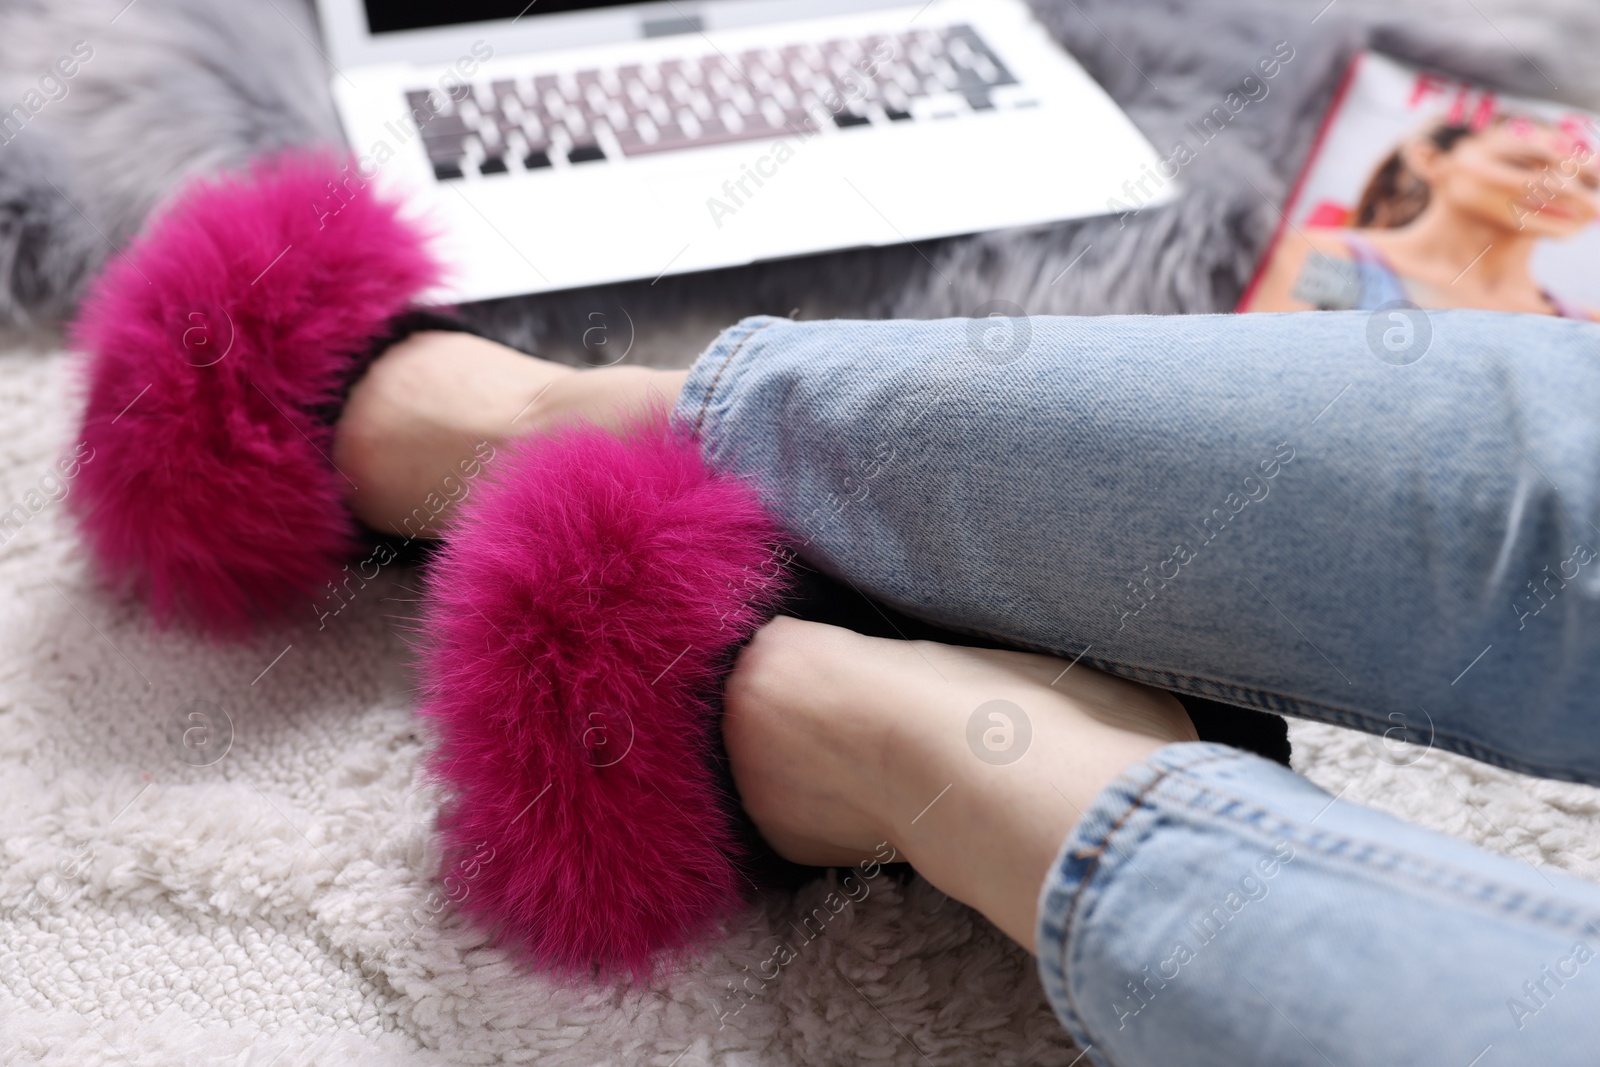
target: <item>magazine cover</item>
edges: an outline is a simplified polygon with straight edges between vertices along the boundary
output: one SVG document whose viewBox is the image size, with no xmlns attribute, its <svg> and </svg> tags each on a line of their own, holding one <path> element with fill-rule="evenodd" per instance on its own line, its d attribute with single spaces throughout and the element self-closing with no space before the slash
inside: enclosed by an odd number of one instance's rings
<svg viewBox="0 0 1600 1067">
<path fill-rule="evenodd" d="M 1425 308 L 1468 307 L 1596 319 L 1600 314 L 1600 159 L 1600 119 L 1593 113 L 1546 101 L 1507 95 L 1365 51 L 1355 57 L 1287 205 L 1277 232 L 1236 310 L 1374 309 L 1399 303 Z"/>
</svg>

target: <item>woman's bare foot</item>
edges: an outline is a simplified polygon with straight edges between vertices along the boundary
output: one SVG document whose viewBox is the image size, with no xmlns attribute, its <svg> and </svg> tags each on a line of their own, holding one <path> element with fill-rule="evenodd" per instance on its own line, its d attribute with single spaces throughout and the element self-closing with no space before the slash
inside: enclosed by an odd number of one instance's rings
<svg viewBox="0 0 1600 1067">
<path fill-rule="evenodd" d="M 761 630 L 741 655 L 727 684 L 724 732 L 736 784 L 746 810 L 773 848 L 795 862 L 818 865 L 853 865 L 887 841 L 935 886 L 979 910 L 1031 951 L 1037 894 L 1062 841 L 1096 794 L 1123 770 L 1171 742 L 1196 740 L 1194 729 L 1178 701 L 1164 693 L 1048 656 L 865 637 L 836 627 L 780 617 Z"/>
<path fill-rule="evenodd" d="M 516 437 L 544 433 L 563 424 L 580 420 L 613 428 L 654 404 L 670 408 L 689 373 L 622 366 L 581 370 L 528 356 L 500 344 L 465 333 L 429 331 L 412 335 L 378 358 L 353 388 L 336 429 L 332 461 L 354 485 L 349 498 L 356 516 L 376 530 L 399 529 L 429 497 L 457 499 L 463 472 L 483 460 L 485 444 L 494 448 Z M 438 536 L 437 525 L 430 524 L 424 536 Z"/>
</svg>

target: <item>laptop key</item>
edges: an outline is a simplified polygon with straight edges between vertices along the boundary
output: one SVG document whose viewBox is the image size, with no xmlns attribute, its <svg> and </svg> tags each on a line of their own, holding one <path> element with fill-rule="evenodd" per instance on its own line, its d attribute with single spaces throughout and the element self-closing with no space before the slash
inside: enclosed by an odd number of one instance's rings
<svg viewBox="0 0 1600 1067">
<path fill-rule="evenodd" d="M 484 159 L 479 166 L 479 173 L 484 175 L 509 173 L 509 169 L 504 159 L 498 156 L 491 156 Z"/>
<path fill-rule="evenodd" d="M 530 151 L 523 159 L 525 169 L 532 170 L 551 167 L 552 163 L 548 151 L 541 149 Z"/>
<path fill-rule="evenodd" d="M 568 150 L 567 155 L 569 163 L 580 163 L 603 160 L 606 158 L 604 151 L 595 143 L 576 144 Z"/>
<path fill-rule="evenodd" d="M 463 177 L 463 171 L 459 161 L 443 161 L 434 163 L 434 171 L 436 179 L 440 181 L 459 179 Z"/>
<path fill-rule="evenodd" d="M 906 121 L 912 119 L 912 114 L 908 111 L 895 108 L 885 108 L 885 116 L 894 122 Z"/>
<path fill-rule="evenodd" d="M 504 109 L 507 105 L 507 101 L 516 101 L 516 105 L 520 107 L 522 102 L 521 97 L 515 82 L 511 80 L 495 80 L 491 85 L 491 90 L 500 107 Z"/>
<path fill-rule="evenodd" d="M 870 124 L 870 118 L 866 116 L 847 111 L 841 111 L 833 116 L 834 122 L 839 128 L 848 128 Z"/>
<path fill-rule="evenodd" d="M 439 140 L 464 137 L 472 131 L 459 113 L 436 114 L 420 124 L 420 131 L 425 140 Z"/>
<path fill-rule="evenodd" d="M 784 129 L 795 134 L 820 132 L 818 121 L 812 113 L 802 109 L 793 109 L 785 113 Z"/>
<path fill-rule="evenodd" d="M 970 26 L 963 24 L 949 28 L 946 32 L 946 47 L 959 59 L 968 58 L 969 62 L 962 64 L 972 66 L 992 86 L 1017 84 L 1016 78 L 1011 74 Z"/>
</svg>

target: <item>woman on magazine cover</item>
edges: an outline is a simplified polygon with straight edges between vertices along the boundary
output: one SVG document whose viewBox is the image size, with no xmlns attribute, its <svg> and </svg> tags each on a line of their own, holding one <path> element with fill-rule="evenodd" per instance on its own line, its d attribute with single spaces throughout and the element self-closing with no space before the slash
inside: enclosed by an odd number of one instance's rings
<svg viewBox="0 0 1600 1067">
<path fill-rule="evenodd" d="M 1594 312 L 1565 300 L 1539 285 L 1529 265 L 1540 240 L 1570 238 L 1592 224 L 1600 212 L 1600 176 L 1592 147 L 1568 132 L 1527 116 L 1502 114 L 1481 127 L 1440 122 L 1396 147 L 1375 169 L 1345 227 L 1290 229 L 1243 311 L 1373 309 L 1398 301 L 1429 309 L 1460 307 L 1594 319 Z"/>
</svg>

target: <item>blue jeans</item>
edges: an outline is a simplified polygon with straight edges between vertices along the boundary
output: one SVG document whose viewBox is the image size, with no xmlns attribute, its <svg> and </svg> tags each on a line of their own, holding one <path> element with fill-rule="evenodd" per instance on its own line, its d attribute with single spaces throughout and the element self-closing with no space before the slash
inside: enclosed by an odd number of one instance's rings
<svg viewBox="0 0 1600 1067">
<path fill-rule="evenodd" d="M 1600 785 L 1600 327 L 1551 318 L 1462 311 L 800 323 L 756 317 L 726 331 L 697 362 L 674 411 L 716 465 L 749 476 L 816 566 L 880 600 L 939 625 L 1054 654 L 1175 691 L 1403 738 L 1537 775 Z M 1600 887 L 1510 861 L 1333 798 L 1281 767 L 1217 745 L 1171 745 L 1103 791 L 1066 840 L 1039 900 L 1039 971 L 1059 1017 L 1094 1062 L 1112 1064 L 1590 1063 L 1600 1052 Z"/>
</svg>

